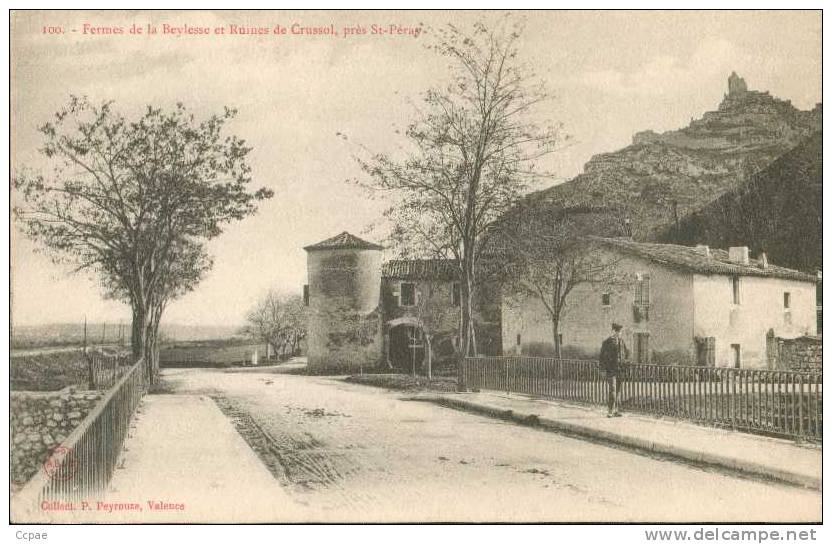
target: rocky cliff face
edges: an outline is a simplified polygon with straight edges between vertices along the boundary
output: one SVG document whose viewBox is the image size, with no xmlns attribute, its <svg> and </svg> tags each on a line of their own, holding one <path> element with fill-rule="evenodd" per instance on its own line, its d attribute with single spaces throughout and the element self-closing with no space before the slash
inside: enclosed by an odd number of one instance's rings
<svg viewBox="0 0 832 544">
<path fill-rule="evenodd" d="M 679 223 L 668 226 L 659 238 L 664 241 L 689 245 L 701 243 L 721 248 L 740 245 L 749 246 L 753 253 L 766 252 L 773 263 L 811 273 L 822 268 L 822 224 L 823 220 L 822 189 L 822 134 L 818 131 L 746 181 L 695 212 L 681 219 Z"/>
<path fill-rule="evenodd" d="M 766 92 L 748 90 L 744 80 L 733 73 L 729 79 L 729 91 L 715 111 L 707 112 L 684 128 L 659 134 L 651 131 L 636 133 L 630 146 L 614 152 L 595 155 L 585 166 L 583 173 L 570 181 L 534 194 L 530 198 L 562 204 L 568 207 L 605 206 L 619 216 L 613 221 L 606 221 L 609 235 L 630 235 L 643 239 L 655 238 L 664 227 L 697 210 L 743 182 L 822 127 L 822 108 L 820 104 L 810 111 L 797 110 L 789 101 L 779 99 Z"/>
</svg>

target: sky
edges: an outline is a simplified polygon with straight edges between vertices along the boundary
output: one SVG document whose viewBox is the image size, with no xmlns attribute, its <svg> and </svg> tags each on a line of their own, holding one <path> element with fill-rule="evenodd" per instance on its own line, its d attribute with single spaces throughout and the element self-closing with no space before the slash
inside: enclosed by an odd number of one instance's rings
<svg viewBox="0 0 832 544">
<path fill-rule="evenodd" d="M 493 25 L 504 12 L 221 12 L 63 11 L 13 13 L 11 24 L 12 86 L 11 171 L 27 168 L 47 171 L 37 127 L 68 101 L 69 94 L 86 95 L 95 102 L 111 99 L 126 116 L 136 115 L 149 104 L 168 108 L 179 101 L 203 118 L 231 105 L 240 111 L 228 129 L 248 142 L 255 186 L 270 186 L 276 196 L 260 205 L 258 214 L 226 227 L 222 235 L 208 244 L 216 265 L 195 290 L 168 306 L 163 323 L 239 326 L 249 308 L 269 289 L 298 294 L 306 280 L 306 254 L 301 248 L 346 230 L 372 240 L 381 234 L 370 229 L 386 205 L 345 180 L 362 176 L 353 156 L 365 149 L 375 152 L 392 151 L 403 142 L 395 131 L 412 120 L 421 92 L 447 81 L 447 62 L 425 47 L 430 39 L 428 31 L 414 37 L 412 31 L 451 23 L 465 29 L 478 19 Z M 727 78 L 733 69 L 746 80 L 750 89 L 766 90 L 804 110 L 821 101 L 821 12 L 551 11 L 514 13 L 526 22 L 518 54 L 544 81 L 553 98 L 539 114 L 545 119 L 562 123 L 571 141 L 542 165 L 556 175 L 539 189 L 576 176 L 590 156 L 628 146 L 634 132 L 649 129 L 659 132 L 679 128 L 717 106 L 727 89 Z M 93 321 L 129 321 L 129 307 L 104 298 L 96 277 L 72 275 L 68 267 L 55 265 L 13 227 L 12 234 L 12 319 L 17 324 Z M 334 27 L 338 36 L 292 35 L 292 25 Z M 163 32 L 163 25 L 207 27 L 211 34 L 178 36 Z M 269 28 L 268 35 L 229 34 L 230 26 Z M 402 27 L 404 34 L 372 35 L 373 25 Z M 85 34 L 85 28 L 122 27 L 126 34 Z M 132 25 L 157 27 L 158 34 L 129 34 Z M 344 26 L 366 28 L 367 34 L 344 37 Z M 277 25 L 286 28 L 287 34 L 272 34 Z M 218 26 L 226 29 L 224 36 L 212 32 Z"/>
</svg>

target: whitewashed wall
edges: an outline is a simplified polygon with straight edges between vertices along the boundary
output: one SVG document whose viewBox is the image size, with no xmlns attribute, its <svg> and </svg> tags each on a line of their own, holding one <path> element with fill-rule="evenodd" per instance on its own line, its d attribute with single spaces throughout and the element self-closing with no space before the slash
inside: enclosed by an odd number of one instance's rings
<svg viewBox="0 0 832 544">
<path fill-rule="evenodd" d="M 570 293 L 561 318 L 560 328 L 563 339 L 564 355 L 594 358 L 598 355 L 602 341 L 611 334 L 611 323 L 616 322 L 622 325 L 625 340 L 632 350 L 634 332 L 646 332 L 650 333 L 650 349 L 659 357 L 690 358 L 694 356 L 693 333 L 693 288 L 692 275 L 657 265 L 649 261 L 633 257 L 623 257 L 618 268 L 635 282 L 636 274 L 649 274 L 651 307 L 649 320 L 637 323 L 633 316 L 634 286 L 630 285 L 611 290 L 611 303 L 609 307 L 602 306 L 602 297 L 605 287 L 588 284 L 579 285 Z M 517 297 L 505 296 L 503 306 L 503 346 L 505 354 L 518 354 L 517 334 L 521 335 L 522 353 L 537 352 L 542 345 L 553 347 L 553 338 L 551 320 L 542 303 L 536 298 L 517 299 Z"/>
<path fill-rule="evenodd" d="M 745 368 L 766 368 L 766 333 L 772 328 L 776 336 L 787 338 L 816 333 L 816 304 L 814 283 L 780 279 L 740 276 L 740 305 L 733 304 L 732 282 L 730 276 L 716 275 L 696 275 L 693 282 L 695 302 L 694 317 L 694 334 L 703 337 L 715 336 L 716 366 L 733 366 L 731 344 L 739 344 L 741 348 L 741 365 Z M 783 292 L 791 292 L 790 312 L 786 312 L 783 305 Z M 791 325 L 787 321 L 787 313 L 791 313 Z"/>
</svg>

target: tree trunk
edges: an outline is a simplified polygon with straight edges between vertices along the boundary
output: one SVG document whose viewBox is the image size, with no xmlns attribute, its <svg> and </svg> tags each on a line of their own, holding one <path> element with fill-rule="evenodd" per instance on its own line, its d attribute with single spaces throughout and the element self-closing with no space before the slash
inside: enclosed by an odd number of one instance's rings
<svg viewBox="0 0 832 544">
<path fill-rule="evenodd" d="M 143 358 L 143 363 L 146 385 L 152 385 L 157 380 L 159 368 L 158 347 L 157 343 L 159 320 L 161 313 L 161 308 L 151 309 L 144 308 L 140 303 L 133 303 L 133 315 L 131 341 L 131 348 L 133 356 L 137 358 Z"/>
<path fill-rule="evenodd" d="M 554 346 L 555 358 L 560 359 L 562 355 L 561 344 L 559 332 L 559 318 L 553 318 L 552 321 L 553 338 Z"/>
<path fill-rule="evenodd" d="M 472 267 L 467 262 L 464 267 L 462 282 L 460 286 L 462 298 L 460 307 L 461 313 L 461 336 L 462 348 L 459 360 L 457 366 L 457 389 L 461 391 L 464 389 L 462 370 L 462 358 L 477 355 L 476 336 L 474 330 L 475 325 L 473 316 L 474 300 L 474 277 Z"/>
<path fill-rule="evenodd" d="M 149 362 L 148 368 L 150 372 L 148 385 L 153 385 L 158 381 L 159 369 L 159 348 L 158 344 L 159 312 L 154 311 L 154 316 L 148 322 L 145 333 L 145 349 L 144 356 Z"/>
<path fill-rule="evenodd" d="M 132 314 L 131 335 L 131 350 L 134 358 L 143 360 L 143 369 L 146 383 L 150 383 L 152 373 L 151 362 L 146 355 L 146 333 L 148 324 L 147 311 L 137 302 L 133 302 Z"/>
<path fill-rule="evenodd" d="M 464 354 L 467 356 L 477 356 L 477 351 L 474 316 L 474 304 L 475 294 L 473 270 L 470 270 L 471 266 L 466 264 L 465 279 L 464 313 L 463 317 L 465 345 Z"/>
<path fill-rule="evenodd" d="M 427 379 L 430 381 L 432 378 L 432 352 L 431 335 L 425 335 L 426 344 L 427 366 L 426 371 Z"/>
<path fill-rule="evenodd" d="M 137 359 L 140 357 L 143 351 L 142 331 L 144 326 L 143 323 L 143 315 L 135 303 L 133 303 L 132 308 L 131 339 L 131 351 L 133 356 Z"/>
</svg>

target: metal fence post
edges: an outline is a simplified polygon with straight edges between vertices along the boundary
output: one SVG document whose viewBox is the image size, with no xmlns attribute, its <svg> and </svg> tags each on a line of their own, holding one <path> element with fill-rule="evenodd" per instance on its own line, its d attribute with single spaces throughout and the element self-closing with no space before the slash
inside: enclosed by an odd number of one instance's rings
<svg viewBox="0 0 832 544">
<path fill-rule="evenodd" d="M 805 437 L 804 430 L 803 400 L 804 401 L 804 386 L 803 376 L 799 374 L 798 377 L 799 390 L 798 403 L 798 439 L 802 441 Z"/>
</svg>

